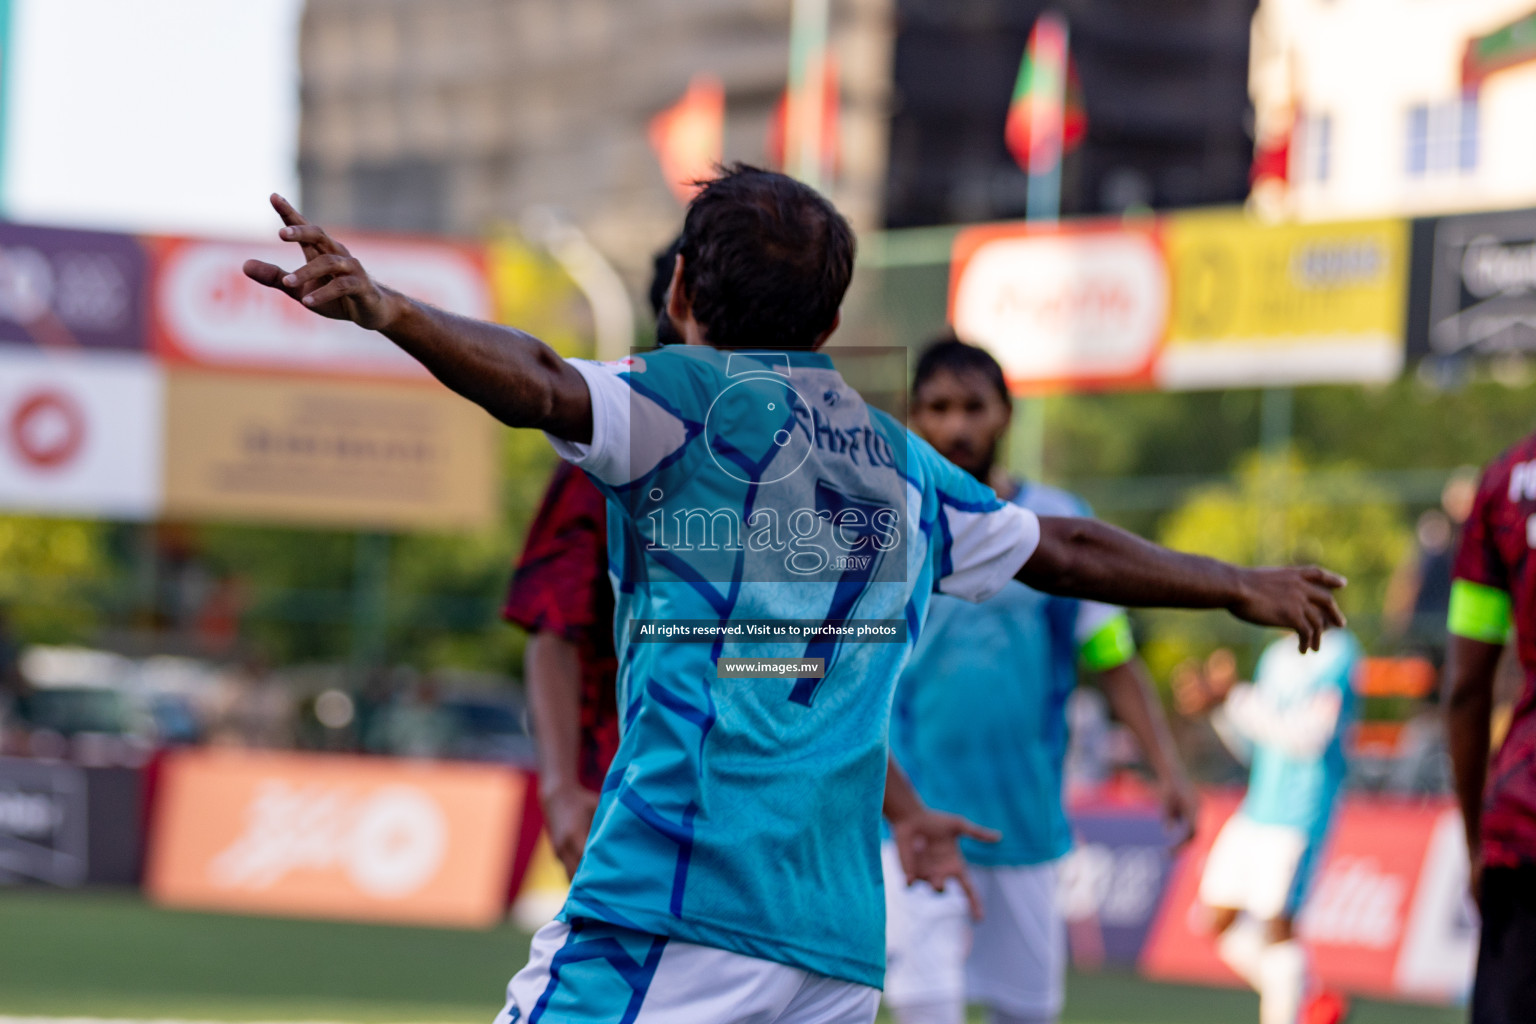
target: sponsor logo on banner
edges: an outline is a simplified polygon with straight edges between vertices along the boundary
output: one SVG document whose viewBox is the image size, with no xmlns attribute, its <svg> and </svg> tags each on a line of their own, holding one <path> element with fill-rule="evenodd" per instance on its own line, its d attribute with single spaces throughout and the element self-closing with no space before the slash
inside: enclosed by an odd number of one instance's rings
<svg viewBox="0 0 1536 1024">
<path fill-rule="evenodd" d="M 1415 223 L 1415 297 L 1428 296 L 1416 302 L 1409 328 L 1410 355 L 1446 358 L 1536 352 L 1536 210 L 1444 217 Z"/>
<path fill-rule="evenodd" d="M 1366 995 L 1447 1003 L 1461 1000 L 1470 988 L 1475 951 L 1475 930 L 1466 898 L 1467 870 L 1456 813 L 1443 801 L 1428 805 L 1346 798 L 1336 816 L 1333 831 L 1298 921 L 1298 934 L 1311 952 L 1314 969 L 1325 984 Z M 1203 802 L 1199 835 L 1178 864 L 1142 959 L 1143 972 L 1159 980 L 1230 984 L 1240 982 L 1218 958 L 1197 899 L 1199 880 L 1216 835 L 1238 803 L 1236 794 L 1210 794 Z"/>
<path fill-rule="evenodd" d="M 155 900 L 172 905 L 282 914 L 479 927 L 494 924 L 502 914 L 526 778 L 501 766 L 427 764 L 343 756 L 200 752 L 175 753 L 166 764 L 153 832 L 147 885 Z"/>
<path fill-rule="evenodd" d="M 58 886 L 77 886 L 86 882 L 88 865 L 87 792 L 85 771 L 79 767 L 0 757 L 0 885 L 40 882 Z"/>
<path fill-rule="evenodd" d="M 956 240 L 951 293 L 951 320 L 959 336 L 986 347 L 999 359 L 1012 388 L 1025 390 L 1063 386 L 1096 387 L 1146 385 L 1166 328 L 1169 296 L 1168 271 L 1156 238 L 1146 231 L 1086 227 L 1027 233 L 1017 228 L 980 228 L 962 233 Z"/>
<path fill-rule="evenodd" d="M 1406 221 L 1377 221 L 1297 225 L 1263 225 L 1236 211 L 1180 213 L 1163 219 L 1163 234 L 1174 279 L 1173 306 L 1168 338 L 1157 372 L 1159 385 L 1171 389 L 1337 382 L 1374 382 L 1394 379 L 1404 365 L 1403 324 L 1409 235 Z"/>
<path fill-rule="evenodd" d="M 171 370 L 167 385 L 166 510 L 176 517 L 216 517 L 293 523 L 372 524 L 382 528 L 476 528 L 492 522 L 496 513 L 498 480 L 497 436 L 493 422 L 475 407 L 440 388 L 412 384 L 271 377 Z"/>
<path fill-rule="evenodd" d="M 153 293 L 156 350 L 167 359 L 214 368 L 294 371 L 370 377 L 427 378 L 424 368 L 381 335 L 350 323 L 319 317 L 280 292 L 249 281 L 241 269 L 246 259 L 257 258 L 291 270 L 302 260 L 297 246 L 166 239 L 157 241 Z M 473 249 L 440 243 L 366 240 L 349 247 L 374 277 L 409 295 L 455 313 L 482 319 L 491 316 L 492 304 L 482 257 Z"/>
<path fill-rule="evenodd" d="M 1070 817 L 1076 843 L 1061 865 L 1061 901 L 1073 963 L 1086 969 L 1106 965 L 1131 966 L 1136 963 L 1158 909 L 1171 865 L 1169 838 L 1157 807 L 1080 805 L 1072 807 Z"/>
<path fill-rule="evenodd" d="M 132 236 L 85 231 L 0 224 L 0 341 L 65 350 L 143 350 L 146 346 L 145 303 L 147 260 L 139 242 Z"/>
<path fill-rule="evenodd" d="M 132 519 L 153 518 L 160 505 L 163 379 L 150 358 L 123 353 L 63 355 L 0 345 L 0 508 L 54 514 L 80 514 Z"/>
</svg>

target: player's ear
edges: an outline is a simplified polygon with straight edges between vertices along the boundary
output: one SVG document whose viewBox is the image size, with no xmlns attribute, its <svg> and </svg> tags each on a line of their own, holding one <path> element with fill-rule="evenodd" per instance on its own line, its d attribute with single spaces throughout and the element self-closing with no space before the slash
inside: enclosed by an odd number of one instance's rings
<svg viewBox="0 0 1536 1024">
<path fill-rule="evenodd" d="M 684 281 L 684 258 L 680 252 L 676 258 L 672 277 L 667 292 L 667 311 L 674 324 L 681 324 L 691 317 L 691 296 L 687 296 Z"/>
</svg>

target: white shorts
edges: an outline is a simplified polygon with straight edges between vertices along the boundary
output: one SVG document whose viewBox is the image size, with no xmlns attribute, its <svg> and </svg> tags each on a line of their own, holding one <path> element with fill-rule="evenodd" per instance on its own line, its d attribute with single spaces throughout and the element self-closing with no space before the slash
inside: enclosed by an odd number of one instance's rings
<svg viewBox="0 0 1536 1024">
<path fill-rule="evenodd" d="M 1238 909 L 1264 921 L 1295 915 L 1309 878 L 1314 856 L 1307 837 L 1301 830 L 1281 825 L 1257 823 L 1239 813 L 1230 818 L 1219 833 L 1208 855 L 1199 890 L 1199 901 L 1209 907 Z"/>
<path fill-rule="evenodd" d="M 939 894 L 922 881 L 908 888 L 893 844 L 887 842 L 882 851 L 886 893 L 888 962 L 885 999 L 895 1007 L 957 1001 L 979 1002 L 1017 1016 L 1051 1018 L 1060 1014 L 1064 998 L 1064 976 L 1067 958 L 1066 934 L 1058 897 L 1059 861 L 1024 867 L 970 867 L 972 878 L 984 910 L 984 920 L 972 923 L 963 893 L 952 884 Z"/>
<path fill-rule="evenodd" d="M 875 1020 L 879 999 L 878 989 L 745 955 L 638 932 L 599 922 L 586 921 L 571 925 L 555 921 L 540 928 L 533 938 L 529 962 L 508 984 L 508 1000 L 494 1024 L 846 1024 L 869 1024 Z"/>
</svg>

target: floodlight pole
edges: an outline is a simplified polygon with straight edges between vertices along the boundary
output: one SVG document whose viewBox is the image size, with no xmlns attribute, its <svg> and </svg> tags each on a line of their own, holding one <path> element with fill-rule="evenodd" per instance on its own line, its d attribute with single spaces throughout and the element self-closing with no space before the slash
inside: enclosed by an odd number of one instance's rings
<svg viewBox="0 0 1536 1024">
<path fill-rule="evenodd" d="M 526 210 L 520 222 L 524 234 L 547 251 L 580 289 L 592 309 L 594 325 L 596 357 L 600 360 L 613 360 L 629 356 L 634 348 L 636 315 L 634 305 L 627 288 L 616 269 L 577 226 L 548 206 L 537 206 Z"/>
<path fill-rule="evenodd" d="M 791 12 L 789 86 L 786 143 L 786 166 L 795 177 L 818 191 L 825 191 L 827 157 L 824 152 L 827 55 L 830 33 L 830 0 L 794 0 Z"/>
</svg>

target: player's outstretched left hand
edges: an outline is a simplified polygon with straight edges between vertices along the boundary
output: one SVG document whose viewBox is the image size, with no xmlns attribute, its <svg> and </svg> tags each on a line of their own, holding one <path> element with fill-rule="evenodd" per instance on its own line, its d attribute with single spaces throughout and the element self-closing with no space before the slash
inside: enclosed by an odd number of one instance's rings
<svg viewBox="0 0 1536 1024">
<path fill-rule="evenodd" d="M 990 843 L 1001 840 L 1001 833 L 975 824 L 957 815 L 926 809 L 891 825 L 907 886 L 922 880 L 941 893 L 952 879 L 966 895 L 973 919 L 980 920 L 983 915 L 982 905 L 974 889 L 958 840 L 962 837 Z"/>
<path fill-rule="evenodd" d="M 310 223 L 284 198 L 274 193 L 269 199 L 286 226 L 279 231 L 280 239 L 299 244 L 306 262 L 294 271 L 286 272 L 275 265 L 254 259 L 245 262 L 243 272 L 254 281 L 283 292 L 318 314 L 334 319 L 351 321 L 367 329 L 378 330 L 386 328 L 396 315 L 396 296 L 373 281 L 357 259 L 321 227 Z"/>
<path fill-rule="evenodd" d="M 1233 615 L 1254 624 L 1294 630 L 1298 634 L 1300 651 L 1317 650 L 1326 629 L 1345 626 L 1345 618 L 1335 602 L 1333 592 L 1347 584 L 1343 577 L 1315 566 L 1280 568 L 1261 568 L 1244 570 L 1240 598 L 1229 607 Z"/>
</svg>

